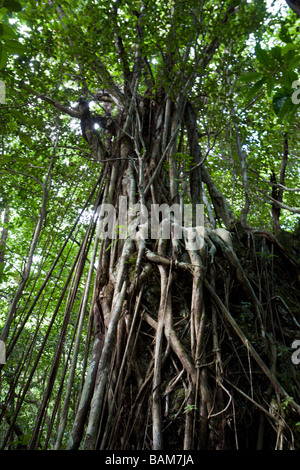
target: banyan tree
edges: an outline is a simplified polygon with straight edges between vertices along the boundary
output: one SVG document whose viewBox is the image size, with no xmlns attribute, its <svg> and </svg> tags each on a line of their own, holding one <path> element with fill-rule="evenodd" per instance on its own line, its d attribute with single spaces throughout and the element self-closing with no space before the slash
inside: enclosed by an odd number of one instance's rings
<svg viewBox="0 0 300 470">
<path fill-rule="evenodd" d="M 288 170 L 299 154 L 296 113 L 289 128 L 280 123 L 270 127 L 264 144 L 258 144 L 274 111 L 263 89 L 249 91 L 251 74 L 255 82 L 263 67 L 264 48 L 256 45 L 270 32 L 271 15 L 263 1 L 103 1 L 31 1 L 15 16 L 16 22 L 4 21 L 8 47 L 17 31 L 24 32 L 18 56 L 10 59 L 3 72 L 7 98 L 1 109 L 3 125 L 2 223 L 0 261 L 2 279 L 1 302 L 1 338 L 6 350 L 6 361 L 1 366 L 1 445 L 3 449 L 173 450 L 297 448 L 300 405 L 298 363 L 291 359 L 299 338 L 299 229 L 286 230 L 279 223 L 287 212 L 296 219 L 299 210 L 294 198 L 300 175 L 295 173 L 293 190 L 288 191 Z M 13 280 L 5 276 L 4 264 L 10 264 Z M 295 18 L 290 10 L 288 27 L 292 28 Z M 296 51 L 284 44 L 286 55 Z M 274 155 L 266 141 L 273 140 Z M 286 19 L 277 15 L 277 26 Z M 17 225 L 18 216 L 27 223 Z M 239 79 L 247 72 L 248 81 Z"/>
</svg>

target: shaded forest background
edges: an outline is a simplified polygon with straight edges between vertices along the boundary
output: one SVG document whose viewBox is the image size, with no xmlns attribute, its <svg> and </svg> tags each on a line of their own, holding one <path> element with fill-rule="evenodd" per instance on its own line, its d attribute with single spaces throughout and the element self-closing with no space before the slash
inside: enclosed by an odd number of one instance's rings
<svg viewBox="0 0 300 470">
<path fill-rule="evenodd" d="M 5 344 L 6 362 L 0 365 L 0 444 L 2 449 L 176 450 L 229 449 L 300 449 L 299 303 L 300 299 L 299 148 L 299 75 L 300 59 L 298 2 L 274 1 L 125 1 L 29 1 L 3 0 L 0 12 L 1 131 L 0 340 Z M 121 218 L 120 196 L 126 197 L 130 205 L 129 222 L 135 226 L 143 203 L 148 210 L 156 204 L 191 206 L 194 231 L 183 230 L 179 242 L 173 235 L 179 221 L 162 217 L 159 222 L 171 224 L 171 238 L 166 240 L 159 229 L 156 237 L 142 237 L 143 230 L 150 228 L 148 219 L 139 224 L 138 237 L 121 239 L 121 227 L 116 220 L 114 240 L 105 238 L 99 229 L 101 204 L 111 204 Z M 204 205 L 205 225 L 196 228 L 196 205 Z"/>
</svg>

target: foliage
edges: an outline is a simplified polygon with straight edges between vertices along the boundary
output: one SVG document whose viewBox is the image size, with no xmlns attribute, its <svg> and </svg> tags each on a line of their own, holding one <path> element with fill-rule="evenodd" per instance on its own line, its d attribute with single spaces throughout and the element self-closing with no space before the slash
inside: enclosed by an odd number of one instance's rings
<svg viewBox="0 0 300 470">
<path fill-rule="evenodd" d="M 299 36 L 293 13 L 268 12 L 264 1 L 133 1 L 83 0 L 54 2 L 3 0 L 0 12 L 0 77 L 6 88 L 6 102 L 1 104 L 0 209 L 2 217 L 0 251 L 0 327 L 4 329 L 12 304 L 16 301 L 7 339 L 8 362 L 1 372 L 1 408 L 3 423 L 0 433 L 5 448 L 67 447 L 89 371 L 89 361 L 94 351 L 96 294 L 99 282 L 109 298 L 113 283 L 117 293 L 118 269 L 128 266 L 126 280 L 132 298 L 126 299 L 117 335 L 126 343 L 133 320 L 131 316 L 137 296 L 133 287 L 141 272 L 139 251 L 124 255 L 118 240 L 102 246 L 100 253 L 94 245 L 97 207 L 113 174 L 112 165 L 106 174 L 106 159 L 101 159 L 88 139 L 84 140 L 81 131 L 82 119 L 78 104 L 81 97 L 89 101 L 92 115 L 112 118 L 124 132 L 122 140 L 97 126 L 92 136 L 108 144 L 111 159 L 123 161 L 122 146 L 128 137 L 135 143 L 126 154 L 126 162 L 132 161 L 135 170 L 144 158 L 147 168 L 143 177 L 146 184 L 160 163 L 165 132 L 171 148 L 164 159 L 156 196 L 170 199 L 172 183 L 184 202 L 195 204 L 195 186 L 213 230 L 217 227 L 233 228 L 226 223 L 226 214 L 233 214 L 235 242 L 241 243 L 240 228 L 263 233 L 271 244 L 277 215 L 282 231 L 293 232 L 299 223 L 299 105 L 297 92 L 300 63 Z M 229 340 L 223 347 L 224 369 L 230 378 L 231 363 L 239 375 L 249 360 L 245 339 L 240 361 L 236 359 L 237 341 L 232 341 L 224 324 L 229 303 L 243 332 L 249 336 L 263 357 L 267 359 L 271 349 L 261 347 L 253 304 L 239 293 L 235 283 L 243 285 L 237 262 L 230 265 L 221 242 L 215 241 L 218 251 L 217 286 L 224 295 L 218 332 Z M 259 293 L 258 297 L 268 313 L 282 274 L 281 257 L 286 255 L 281 245 L 274 250 L 251 236 L 251 250 L 238 245 L 246 273 Z M 146 340 L 136 340 L 137 348 L 141 348 L 141 371 L 134 370 L 138 378 L 130 384 L 132 393 L 143 398 L 151 373 L 152 336 L 150 312 L 159 326 L 159 279 L 164 279 L 161 264 L 159 270 L 146 282 L 143 312 L 149 323 L 141 329 Z M 201 407 L 188 393 L 191 384 L 189 376 L 179 392 L 183 405 L 172 404 L 172 417 L 166 426 L 171 445 L 177 446 L 176 433 L 182 438 L 184 425 Z M 203 282 L 184 272 L 179 289 L 173 296 L 177 333 L 185 342 L 189 314 L 182 313 L 193 296 L 191 285 Z M 175 394 L 174 369 L 180 379 L 180 361 L 166 353 L 167 370 L 162 377 L 167 396 Z M 129 378 L 121 368 L 124 350 L 116 349 L 114 360 L 122 371 L 121 386 Z M 283 397 L 281 405 L 285 412 L 299 399 L 299 393 Z M 110 257 L 107 279 L 99 281 L 105 252 Z M 216 187 L 230 209 L 218 212 Z M 65 397 L 68 408 L 65 426 L 59 421 Z M 124 180 L 120 170 L 114 195 L 120 194 Z M 263 321 L 271 328 L 281 328 L 281 323 L 267 317 Z M 102 417 L 112 419 L 109 401 L 105 404 Z M 127 389 L 119 394 L 127 405 L 132 398 Z M 134 412 L 133 406 L 121 423 L 124 428 Z M 190 127 L 188 113 L 191 108 L 196 118 Z M 198 169 L 201 179 L 193 185 L 192 180 Z M 280 320 L 288 330 L 292 322 L 284 318 Z M 260 385 L 255 382 L 255 399 L 260 395 Z M 288 259 L 294 269 L 297 262 L 292 254 Z M 222 392 L 227 400 L 229 394 L 225 381 Z M 193 153 L 195 134 L 200 148 Z M 296 288 L 289 305 L 299 298 Z M 266 272 L 275 277 L 274 285 L 267 279 Z M 72 391 L 68 397 L 67 381 L 72 381 Z M 170 105 L 170 123 L 166 119 L 168 101 Z M 205 307 L 212 316 L 214 302 Z M 126 128 L 126 116 L 135 120 Z M 242 431 L 245 418 L 239 414 L 240 424 Z M 58 444 L 60 428 L 65 437 Z M 249 386 L 247 373 L 241 380 Z M 159 127 L 159 115 L 166 127 Z M 145 434 L 145 448 L 151 447 Z M 240 276 L 232 276 L 235 266 Z M 244 397 L 239 396 L 236 403 L 243 403 Z M 76 350 L 79 332 L 82 339 Z M 272 392 L 266 384 L 269 400 Z M 72 376 L 72 360 L 76 361 Z M 277 194 L 284 187 L 282 198 Z M 41 412 L 41 423 L 36 419 Z"/>
</svg>

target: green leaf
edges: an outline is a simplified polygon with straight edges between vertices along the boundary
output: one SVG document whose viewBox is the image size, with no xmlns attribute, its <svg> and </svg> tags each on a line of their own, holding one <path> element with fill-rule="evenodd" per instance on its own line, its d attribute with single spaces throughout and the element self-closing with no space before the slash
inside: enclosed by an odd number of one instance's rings
<svg viewBox="0 0 300 470">
<path fill-rule="evenodd" d="M 2 262 L 0 264 L 0 278 L 2 274 L 3 274 L 5 266 L 5 264 L 6 263 Z"/>
<path fill-rule="evenodd" d="M 26 49 L 26 47 L 22 44 L 16 40 L 12 39 L 7 39 L 5 42 L 5 47 L 8 52 L 12 54 L 16 54 L 21 55 L 25 53 Z"/>
<path fill-rule="evenodd" d="M 4 0 L 3 5 L 3 7 L 9 10 L 9 11 L 18 12 L 22 10 L 22 6 L 21 5 L 18 1 L 14 0 Z"/>
<path fill-rule="evenodd" d="M 272 104 L 273 106 L 274 111 L 279 118 L 282 119 L 286 117 L 292 112 L 296 112 L 295 111 L 296 108 L 291 99 L 291 96 L 289 92 L 286 92 L 282 90 L 282 91 L 277 92 L 273 98 Z"/>
<path fill-rule="evenodd" d="M 272 102 L 273 108 L 276 114 L 278 115 L 284 104 L 287 98 L 286 94 L 285 94 L 282 92 L 277 92 L 274 96 Z"/>
<path fill-rule="evenodd" d="M 300 55 L 297 55 L 290 60 L 289 59 L 288 55 L 286 55 L 285 59 L 288 60 L 288 65 L 289 69 L 294 69 L 292 68 L 296 67 L 300 65 Z M 289 52 L 291 52 L 290 50 Z"/>
<path fill-rule="evenodd" d="M 279 37 L 283 42 L 287 43 L 291 43 L 292 41 L 292 39 L 289 32 L 287 27 L 284 24 L 281 28 L 279 35 Z"/>
<path fill-rule="evenodd" d="M 6 154 L 7 155 L 1 155 L 0 158 L 0 163 L 1 165 L 5 165 L 7 163 L 11 164 L 18 163 L 24 163 L 24 158 L 23 156 L 19 157 L 15 155 L 14 156 Z M 31 160 L 30 158 L 26 158 L 26 163 L 31 162 Z"/>
<path fill-rule="evenodd" d="M 258 79 L 261 78 L 262 75 L 261 72 L 250 72 L 245 74 L 244 74 L 239 77 L 240 81 L 247 83 Z"/>
<path fill-rule="evenodd" d="M 294 109 L 295 111 L 295 107 L 293 104 L 291 98 L 290 100 L 290 96 L 287 96 L 286 100 L 285 100 L 281 109 L 278 114 L 278 117 L 282 119 L 283 118 L 287 118 Z"/>
<path fill-rule="evenodd" d="M 6 24 L 3 24 L 3 38 L 8 38 L 13 39 L 17 38 L 17 36 L 15 32 L 11 26 Z"/>
<path fill-rule="evenodd" d="M 7 163 L 11 161 L 12 160 L 12 156 L 8 155 L 1 155 L 0 158 L 0 164 L 2 165 Z"/>
<path fill-rule="evenodd" d="M 264 77 L 261 79 L 253 85 L 250 89 L 247 94 L 247 98 L 249 99 L 256 95 L 260 90 L 265 83 L 266 83 L 267 79 L 267 77 Z"/>
<path fill-rule="evenodd" d="M 270 75 L 267 79 L 266 83 L 267 87 L 267 94 L 270 98 L 274 89 L 275 84 L 275 80 L 274 80 L 273 76 Z"/>
<path fill-rule="evenodd" d="M 25 144 L 25 145 L 30 147 L 32 145 L 32 141 L 31 137 L 27 134 L 23 132 L 19 132 L 19 137 L 22 143 Z"/>
<path fill-rule="evenodd" d="M 23 123 L 27 123 L 27 117 L 21 112 L 15 109 L 13 109 L 10 111 L 10 115 L 12 116 L 20 122 Z"/>
<path fill-rule="evenodd" d="M 289 51 L 294 50 L 296 50 L 300 48 L 294 44 L 290 43 L 289 43 L 287 44 L 281 49 L 282 53 L 282 55 L 286 55 Z"/>
<path fill-rule="evenodd" d="M 1 43 L 0 45 L 0 69 L 2 69 L 6 66 L 7 62 L 7 52 L 5 48 Z"/>
<path fill-rule="evenodd" d="M 255 52 L 257 60 L 263 65 L 267 66 L 270 65 L 270 57 L 269 52 L 261 48 L 261 47 L 258 43 L 255 48 Z"/>
<path fill-rule="evenodd" d="M 270 52 L 271 52 L 272 57 L 276 60 L 280 61 L 282 53 L 282 48 L 280 46 L 276 46 L 272 48 Z"/>
<path fill-rule="evenodd" d="M 287 71 L 283 73 L 282 81 L 284 86 L 287 90 L 290 90 L 294 81 L 298 80 L 298 76 L 296 72 L 291 70 L 287 70 Z"/>
<path fill-rule="evenodd" d="M 4 32 L 4 27 L 3 23 L 0 23 L 0 37 L 2 37 Z"/>
</svg>

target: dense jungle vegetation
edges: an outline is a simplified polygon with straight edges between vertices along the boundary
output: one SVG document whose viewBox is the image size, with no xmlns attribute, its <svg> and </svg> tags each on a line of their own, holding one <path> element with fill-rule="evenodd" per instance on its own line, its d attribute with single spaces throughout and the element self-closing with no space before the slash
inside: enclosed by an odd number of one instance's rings
<svg viewBox="0 0 300 470">
<path fill-rule="evenodd" d="M 243 0 L 164 0 L 59 0 L 0 0 L 0 123 L 1 129 L 0 214 L 0 447 L 4 450 L 185 450 L 300 449 L 300 203 L 300 121 L 300 24 L 299 1 Z"/>
</svg>

